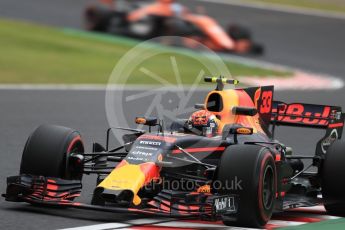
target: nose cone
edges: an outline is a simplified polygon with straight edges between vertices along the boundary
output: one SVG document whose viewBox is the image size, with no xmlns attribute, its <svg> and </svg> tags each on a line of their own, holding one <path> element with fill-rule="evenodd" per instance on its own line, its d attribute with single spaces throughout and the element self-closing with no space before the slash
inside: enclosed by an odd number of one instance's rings
<svg viewBox="0 0 345 230">
<path fill-rule="evenodd" d="M 132 202 L 136 205 L 140 205 L 141 199 L 137 195 L 138 191 L 146 184 L 150 182 L 154 178 L 159 177 L 159 169 L 153 162 L 140 164 L 138 165 L 130 164 L 124 160 L 96 187 L 95 193 L 97 193 L 107 200 L 110 200 L 119 202 L 124 201 L 128 202 Z"/>
</svg>

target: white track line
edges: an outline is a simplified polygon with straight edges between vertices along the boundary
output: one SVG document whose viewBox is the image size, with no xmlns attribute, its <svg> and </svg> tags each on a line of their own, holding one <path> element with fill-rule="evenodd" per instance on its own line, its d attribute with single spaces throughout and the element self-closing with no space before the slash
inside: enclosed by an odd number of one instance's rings
<svg viewBox="0 0 345 230">
<path fill-rule="evenodd" d="M 311 71 L 307 71 L 292 67 L 246 57 L 241 57 L 234 55 L 221 55 L 221 59 L 234 62 L 251 67 L 265 68 L 280 71 L 292 72 L 312 76 L 315 74 L 316 78 L 321 78 L 329 81 L 330 85 L 326 88 L 318 87 L 313 87 L 300 85 L 297 87 L 291 87 L 287 84 L 283 84 L 284 79 L 286 81 L 293 80 L 291 75 L 289 78 L 269 76 L 273 78 L 265 78 L 253 76 L 249 77 L 243 76 L 239 76 L 238 79 L 243 83 L 251 86 L 260 83 L 260 85 L 277 83 L 275 91 L 286 90 L 326 90 L 339 89 L 343 87 L 345 83 L 342 78 L 321 73 L 315 73 Z M 128 91 L 149 90 L 153 88 L 158 91 L 163 90 L 173 91 L 177 92 L 189 90 L 190 86 L 186 85 L 185 84 L 184 89 L 177 87 L 172 87 L 156 88 L 162 85 L 115 85 L 108 87 L 107 85 L 97 84 L 0 84 L 0 90 L 64 90 L 69 91 L 104 91 L 108 89 L 117 90 L 121 90 L 123 89 Z M 201 84 L 194 91 L 206 91 L 210 89 L 209 84 Z M 206 53 L 201 53 L 204 55 L 209 55 Z"/>
<path fill-rule="evenodd" d="M 190 87 L 189 85 L 185 85 L 183 89 L 177 86 L 175 87 L 159 87 L 162 85 L 130 85 L 132 84 L 126 85 L 115 85 L 111 86 L 95 84 L 0 84 L 0 90 L 43 90 L 41 91 L 50 90 L 73 91 L 96 91 L 115 90 L 138 91 L 146 90 L 163 91 L 188 91 Z M 201 91 L 210 90 L 210 84 L 204 84 L 195 89 L 195 91 Z"/>
<path fill-rule="evenodd" d="M 206 229 L 215 229 L 220 228 L 224 229 L 224 225 L 198 223 L 190 222 L 182 221 L 184 222 L 174 220 L 165 222 L 161 222 L 163 221 L 159 219 L 141 219 L 137 220 L 132 220 L 127 222 L 133 225 L 151 225 L 159 227 L 187 228 L 196 228 L 201 229 L 199 228 Z"/>
<path fill-rule="evenodd" d="M 69 228 L 59 229 L 62 230 L 100 230 L 123 229 L 133 229 L 138 226 L 144 226 L 146 227 L 151 226 L 164 228 L 165 227 L 176 229 L 182 228 L 203 229 L 220 229 L 243 230 L 255 230 L 255 228 L 250 228 L 234 227 L 226 226 L 218 224 L 208 224 L 189 222 L 170 221 L 164 222 L 160 219 L 140 219 L 138 220 L 133 220 L 126 223 L 114 223 L 100 224 Z M 307 222 L 287 221 L 276 220 L 272 220 L 268 223 L 271 225 L 282 226 L 288 227 L 289 226 L 296 226 L 304 224 L 307 224 Z"/>
<path fill-rule="evenodd" d="M 289 90 L 295 91 L 312 90 L 335 90 L 343 88 L 345 83 L 342 79 L 326 75 L 321 75 L 298 71 L 296 70 L 292 76 L 288 77 L 280 77 L 268 76 L 264 78 L 259 76 L 238 76 L 237 78 L 239 81 L 247 86 L 251 86 L 274 85 L 276 91 Z M 104 85 L 94 85 L 92 84 L 88 85 L 80 84 L 82 85 L 54 84 L 45 85 L 39 84 L 0 84 L 0 90 L 7 90 L 46 91 L 50 90 L 61 91 L 104 91 L 108 90 L 117 91 L 154 91 L 159 92 L 163 91 L 182 92 L 187 92 L 191 89 L 189 85 L 184 85 L 183 87 L 173 86 L 168 87 L 159 85 L 114 85 L 110 86 Z M 192 91 L 203 92 L 208 91 L 211 89 L 209 84 L 201 84 Z M 306 82 L 312 82 L 312 84 L 306 84 Z"/>
<path fill-rule="evenodd" d="M 89 84 L 0 84 L 0 90 L 78 90 L 83 91 L 81 90 L 90 91 L 101 90 L 105 90 L 106 86 L 105 85 Z"/>
<path fill-rule="evenodd" d="M 59 230 L 107 230 L 120 228 L 123 229 L 133 229 L 138 226 L 144 226 L 146 227 L 151 226 L 164 228 L 165 227 L 176 229 L 182 228 L 203 229 L 220 229 L 243 230 L 256 230 L 253 228 L 248 228 L 228 227 L 223 225 L 217 224 L 209 224 L 190 222 L 185 222 L 175 221 L 173 218 L 170 222 L 169 219 L 139 219 L 137 220 L 131 220 L 124 223 L 114 223 L 100 224 L 85 226 L 69 228 L 61 229 Z"/>
<path fill-rule="evenodd" d="M 123 228 L 130 227 L 130 225 L 129 224 L 115 223 L 107 223 L 105 224 L 101 224 L 85 226 L 69 228 L 61 229 L 59 230 L 101 230 L 108 229 Z"/>
<path fill-rule="evenodd" d="M 248 230 L 254 230 L 251 228 L 247 228 L 229 227 L 218 223 L 204 222 L 206 223 L 195 221 L 178 221 L 177 219 L 169 218 L 145 218 L 139 219 L 129 220 L 125 222 L 121 223 L 113 223 L 99 224 L 86 226 L 76 227 L 61 229 L 59 230 L 102 230 L 119 229 L 117 228 L 126 229 L 132 229 L 140 225 L 145 225 L 145 227 L 151 226 L 164 228 L 165 227 L 176 229 L 182 228 L 209 229 L 217 229 Z M 293 218 L 291 221 L 281 220 L 277 217 L 275 217 L 267 224 L 274 228 L 274 226 L 279 227 L 300 226 L 298 225 L 308 224 L 308 222 L 298 221 L 300 215 L 302 215 L 301 213 L 297 212 L 295 217 L 293 211 L 287 213 L 287 217 Z M 321 221 L 327 220 L 338 219 L 339 217 L 325 215 L 315 214 L 311 212 L 307 212 L 302 216 L 305 217 L 317 218 Z M 324 206 L 316 206 L 312 207 L 306 208 L 307 210 L 316 211 L 324 211 Z M 298 208 L 294 211 L 306 210 L 302 208 Z"/>
<path fill-rule="evenodd" d="M 282 226 L 286 227 L 293 226 L 297 226 L 305 224 L 308 224 L 308 222 L 304 222 L 292 221 L 274 220 L 270 220 L 268 224 L 270 224 L 278 226 Z"/>
<path fill-rule="evenodd" d="M 248 57 L 242 57 L 234 55 L 224 55 L 220 54 L 222 59 L 251 67 L 265 68 L 280 71 L 292 72 L 311 76 L 315 75 L 318 78 L 324 79 L 325 81 L 329 81 L 330 85 L 325 88 L 319 86 L 317 87 L 313 87 L 300 85 L 297 87 L 292 87 L 288 86 L 296 84 L 290 84 L 293 79 L 289 77 L 289 78 L 269 76 L 270 78 L 265 78 L 253 76 L 249 77 L 244 76 L 240 76 L 237 78 L 245 84 L 250 86 L 255 85 L 276 84 L 276 91 L 283 90 L 326 90 L 339 89 L 343 87 L 345 83 L 342 78 L 321 73 L 315 73 L 311 71 L 307 71 L 292 67 L 255 59 Z M 158 91 L 161 90 L 165 90 L 178 92 L 183 91 L 188 91 L 190 86 L 185 85 L 183 90 L 179 87 L 165 87 L 160 89 L 161 85 L 126 85 L 128 86 L 116 85 L 110 86 L 99 84 L 0 84 L 0 90 L 60 90 L 83 91 L 103 91 L 108 89 L 117 90 L 121 90 L 123 89 L 128 91 L 149 90 L 153 88 Z M 195 91 L 206 91 L 210 89 L 209 85 L 204 84 L 198 86 Z M 290 83 L 288 84 L 284 84 L 284 79 Z M 202 53 L 204 55 L 210 55 L 207 53 Z M 204 2 L 208 0 L 200 0 Z"/>
<path fill-rule="evenodd" d="M 331 12 L 315 9 L 309 9 L 301 7 L 289 6 L 279 4 L 269 3 L 252 2 L 248 2 L 237 0 L 197 0 L 203 2 L 204 2 L 221 4 L 239 6 L 257 9 L 263 10 L 267 10 L 280 12 L 294 14 L 298 14 L 310 16 L 322 17 L 329 18 L 345 20 L 345 13 Z"/>
</svg>

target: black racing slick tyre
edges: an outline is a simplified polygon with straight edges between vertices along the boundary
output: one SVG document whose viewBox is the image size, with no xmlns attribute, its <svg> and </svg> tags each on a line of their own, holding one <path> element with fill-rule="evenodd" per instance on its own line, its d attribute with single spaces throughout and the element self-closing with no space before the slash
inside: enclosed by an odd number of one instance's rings
<svg viewBox="0 0 345 230">
<path fill-rule="evenodd" d="M 275 161 L 272 154 L 269 149 L 261 146 L 253 145 L 235 145 L 227 148 L 227 149 L 223 154 L 217 172 L 217 180 L 224 186 L 217 192 L 221 195 L 225 195 L 229 194 L 237 195 L 238 199 L 238 212 L 233 216 L 224 216 L 222 217 L 224 225 L 233 226 L 250 227 L 259 228 L 264 226 L 270 219 L 274 208 L 277 184 L 277 175 Z"/>
<path fill-rule="evenodd" d="M 90 6 L 85 10 L 84 14 L 85 26 L 87 30 L 94 31 L 103 32 L 107 32 L 112 14 L 112 11 L 103 7 L 97 6 Z"/>
<path fill-rule="evenodd" d="M 241 26 L 235 25 L 230 25 L 228 28 L 228 34 L 231 38 L 235 40 L 239 40 L 246 39 L 251 40 L 251 34 L 249 30 Z"/>
<path fill-rule="evenodd" d="M 72 165 L 71 154 L 82 153 L 84 152 L 84 147 L 79 132 L 72 129 L 60 126 L 50 125 L 42 125 L 35 130 L 28 139 L 23 151 L 20 169 L 20 174 L 27 174 L 41 176 L 52 177 L 75 180 L 81 180 L 83 174 L 82 173 L 81 167 L 75 167 L 75 162 Z"/>
<path fill-rule="evenodd" d="M 332 215 L 345 216 L 345 179 L 345 140 L 336 140 L 328 149 L 326 153 L 324 162 L 322 168 L 322 194 L 325 201 L 325 209 Z"/>
<path fill-rule="evenodd" d="M 251 48 L 250 53 L 254 55 L 263 55 L 265 51 L 264 47 L 263 45 L 254 43 L 255 44 L 252 44 Z"/>
</svg>

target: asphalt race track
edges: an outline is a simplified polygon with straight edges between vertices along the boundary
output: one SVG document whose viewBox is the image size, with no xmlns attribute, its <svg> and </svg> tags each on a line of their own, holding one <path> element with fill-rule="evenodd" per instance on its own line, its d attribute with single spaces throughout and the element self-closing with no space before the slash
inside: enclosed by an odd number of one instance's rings
<svg viewBox="0 0 345 230">
<path fill-rule="evenodd" d="M 257 40 L 263 42 L 267 48 L 267 54 L 260 59 L 313 71 L 334 75 L 341 77 L 345 76 L 345 47 L 343 43 L 345 39 L 345 20 L 334 19 L 258 10 L 240 7 L 203 3 L 209 13 L 221 21 L 224 25 L 231 21 L 240 22 L 244 25 L 248 25 L 253 31 Z M 64 91 L 0 90 L 0 152 L 2 159 L 0 163 L 0 192 L 5 192 L 5 177 L 18 174 L 21 153 L 27 137 L 34 128 L 43 123 L 52 123 L 72 127 L 81 131 L 89 151 L 92 141 L 104 142 L 104 133 L 108 125 L 105 113 L 104 96 L 104 91 Z M 131 218 L 126 215 L 116 215 L 107 213 L 58 209 L 41 209 L 29 205 L 8 203 L 0 198 L 0 221 L 2 229 L 54 229 L 99 224 L 106 222 L 125 222 Z M 80 28 L 82 7 L 88 1 L 76 0 L 72 1 L 64 0 L 55 1 L 33 0 L 18 2 L 11 0 L 0 0 L 0 17 L 4 17 L 26 19 L 41 23 L 57 26 Z M 276 92 L 276 99 L 289 102 L 298 101 L 339 105 L 345 108 L 345 89 L 334 91 L 292 92 Z M 278 131 L 277 137 L 288 145 L 293 146 L 298 153 L 305 154 L 313 154 L 314 144 L 321 135 L 320 131 L 300 130 L 295 134 L 296 129 L 290 128 L 285 128 Z M 84 178 L 85 190 L 81 201 L 88 201 L 96 179 L 90 175 Z M 146 108 L 144 104 L 124 108 L 129 115 L 134 116 Z M 183 1 L 187 4 L 194 5 L 193 1 Z M 308 84 L 303 81 L 299 84 Z"/>
</svg>

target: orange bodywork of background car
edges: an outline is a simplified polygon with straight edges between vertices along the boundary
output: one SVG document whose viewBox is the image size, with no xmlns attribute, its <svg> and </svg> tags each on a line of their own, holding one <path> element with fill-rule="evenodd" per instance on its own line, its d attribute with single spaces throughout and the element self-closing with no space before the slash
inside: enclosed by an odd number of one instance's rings
<svg viewBox="0 0 345 230">
<path fill-rule="evenodd" d="M 114 10 L 115 9 L 115 5 L 113 0 L 99 0 L 100 3 L 108 7 L 109 7 L 109 8 Z"/>
<path fill-rule="evenodd" d="M 171 3 L 167 2 L 157 2 L 140 8 L 131 12 L 127 17 L 128 20 L 131 21 L 136 21 L 141 19 L 145 17 L 150 15 L 166 17 L 172 17 L 174 14 L 171 5 Z"/>
<path fill-rule="evenodd" d="M 223 106 L 222 110 L 218 112 L 210 111 L 218 117 L 220 121 L 220 125 L 219 132 L 220 134 L 222 131 L 224 126 L 228 124 L 239 124 L 245 127 L 249 127 L 253 128 L 253 132 L 255 133 L 259 132 L 263 133 L 264 132 L 260 124 L 259 119 L 259 113 L 254 116 L 236 115 L 232 112 L 234 106 L 251 107 L 255 107 L 256 109 L 256 104 L 251 98 L 244 90 L 240 89 L 227 89 L 229 90 L 217 91 L 212 91 L 206 96 L 205 103 L 206 109 L 209 102 L 209 98 L 211 94 L 219 94 L 223 101 Z"/>
<path fill-rule="evenodd" d="M 205 15 L 187 14 L 183 16 L 183 19 L 188 22 L 197 26 L 204 33 L 208 36 L 208 39 L 203 40 L 203 43 L 210 48 L 214 50 L 222 50 L 226 49 L 230 50 L 235 48 L 235 44 L 234 42 L 218 24 L 215 20 Z"/>
<path fill-rule="evenodd" d="M 209 48 L 217 51 L 224 50 L 236 50 L 237 45 L 218 24 L 215 20 L 208 16 L 199 14 L 194 14 L 190 13 L 188 9 L 182 6 L 182 12 L 177 17 L 184 21 L 192 24 L 198 27 L 207 37 L 198 39 L 198 41 L 202 43 Z M 130 21 L 137 21 L 145 17 L 150 15 L 164 17 L 172 17 L 176 16 L 173 8 L 173 4 L 168 1 L 167 2 L 163 1 L 163 2 L 160 1 L 155 3 L 148 5 L 133 11 L 126 17 Z M 238 50 L 242 50 L 245 46 L 241 45 Z"/>
</svg>

